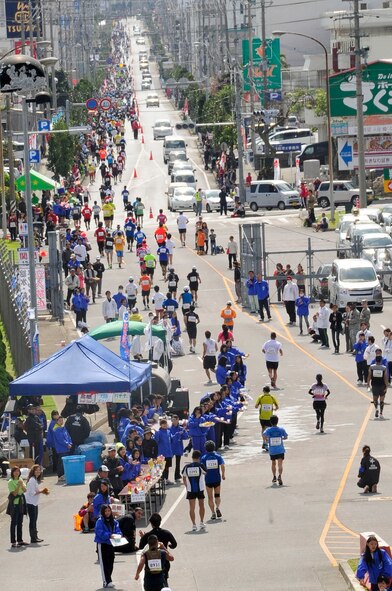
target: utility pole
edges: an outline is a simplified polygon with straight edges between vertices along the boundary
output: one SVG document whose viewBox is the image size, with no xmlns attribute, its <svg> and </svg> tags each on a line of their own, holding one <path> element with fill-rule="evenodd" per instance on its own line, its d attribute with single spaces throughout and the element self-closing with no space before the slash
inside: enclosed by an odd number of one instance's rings
<svg viewBox="0 0 392 591">
<path fill-rule="evenodd" d="M 237 137 L 238 165 L 238 175 L 239 197 L 240 203 L 245 203 L 245 192 L 244 169 L 244 155 L 242 131 L 241 95 L 242 89 L 242 80 L 240 74 L 238 59 L 238 41 L 239 41 L 237 28 L 236 11 L 236 6 L 234 1 L 233 3 L 233 23 L 235 31 L 234 45 L 235 47 L 235 56 L 232 60 L 232 66 L 234 65 L 235 104 L 235 114 Z"/>
<path fill-rule="evenodd" d="M 14 213 L 16 210 L 15 187 L 14 161 L 14 157 L 12 137 L 12 126 L 11 97 L 8 92 L 6 95 L 6 105 L 7 127 L 7 148 L 8 152 L 9 172 L 9 180 L 10 202 L 10 213 Z"/>
<path fill-rule="evenodd" d="M 359 191 L 360 193 L 360 208 L 367 208 L 366 181 L 365 158 L 364 131 L 363 106 L 362 73 L 362 67 L 361 59 L 362 55 L 361 42 L 360 23 L 359 0 L 354 0 L 354 29 L 355 53 L 356 94 L 357 124 L 358 158 Z"/>
<path fill-rule="evenodd" d="M 262 107 L 264 111 L 268 108 L 267 96 L 268 88 L 267 79 L 267 75 L 268 65 L 266 53 L 266 30 L 265 7 L 265 0 L 261 0 L 261 18 L 262 40 L 262 48 L 263 52 L 262 57 L 263 88 L 262 93 Z M 265 156 L 268 156 L 270 151 L 268 143 L 265 143 L 264 150 Z M 266 114 L 264 117 L 265 127 L 269 122 L 269 118 Z"/>
<path fill-rule="evenodd" d="M 250 61 L 248 69 L 249 73 L 250 91 L 250 112 L 251 110 L 250 119 L 251 145 L 253 154 L 253 158 L 255 158 L 256 152 L 255 122 L 254 113 L 255 109 L 254 94 L 253 65 L 253 43 L 252 45 L 253 37 L 252 19 L 251 8 L 252 0 L 248 0 L 248 35 L 249 51 Z"/>
<path fill-rule="evenodd" d="M 7 234 L 7 211 L 6 202 L 5 187 L 4 170 L 3 147 L 3 136 L 2 113 L 1 109 L 0 126 L 0 187 L 1 195 L 2 217 L 2 224 L 3 238 L 5 241 Z"/>
</svg>

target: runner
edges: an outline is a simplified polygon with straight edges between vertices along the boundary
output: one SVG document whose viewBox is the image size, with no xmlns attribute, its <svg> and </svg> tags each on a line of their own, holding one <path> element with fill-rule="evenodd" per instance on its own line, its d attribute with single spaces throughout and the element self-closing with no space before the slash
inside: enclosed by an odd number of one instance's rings
<svg viewBox="0 0 392 591">
<path fill-rule="evenodd" d="M 114 240 L 109 230 L 107 230 L 105 241 L 105 249 L 107 260 L 108 266 L 111 270 L 112 268 L 113 258 Z"/>
<path fill-rule="evenodd" d="M 188 335 L 190 348 L 190 353 L 195 353 L 196 342 L 197 336 L 197 325 L 200 321 L 199 317 L 194 311 L 194 307 L 195 306 L 191 305 L 188 311 L 184 315 L 184 319 Z"/>
<path fill-rule="evenodd" d="M 186 245 L 186 227 L 189 222 L 189 220 L 182 211 L 177 218 L 177 225 L 179 230 L 181 245 L 183 247 L 187 246 Z"/>
<path fill-rule="evenodd" d="M 97 201 L 94 201 L 94 204 L 92 208 L 94 220 L 96 228 L 98 227 L 99 223 L 101 208 L 97 203 Z"/>
<path fill-rule="evenodd" d="M 274 396 L 270 395 L 270 386 L 263 386 L 263 393 L 257 399 L 255 405 L 255 409 L 259 408 L 259 418 L 263 435 L 265 430 L 271 426 L 271 422 L 270 420 L 275 411 L 279 409 L 278 403 Z M 268 445 L 263 439 L 262 449 L 268 452 Z"/>
<path fill-rule="evenodd" d="M 123 256 L 124 256 L 125 240 L 124 235 L 122 231 L 119 231 L 114 238 L 114 244 L 117 256 L 117 261 L 120 269 L 122 268 Z"/>
<path fill-rule="evenodd" d="M 106 232 L 104 228 L 103 227 L 103 222 L 98 222 L 98 226 L 94 233 L 94 237 L 95 236 L 97 241 L 97 245 L 100 255 L 104 255 L 105 246 Z"/>
<path fill-rule="evenodd" d="M 168 569 L 166 565 L 166 561 L 172 561 L 175 559 L 160 541 L 159 543 L 156 535 L 150 535 L 148 538 L 148 549 L 142 553 L 135 576 L 135 581 L 139 580 L 140 573 L 145 569 L 143 591 L 158 591 L 163 589 L 166 584 L 165 574 L 167 573 Z"/>
<path fill-rule="evenodd" d="M 197 291 L 198 293 L 199 284 L 201 284 L 201 279 L 196 266 L 193 266 L 191 272 L 187 275 L 187 279 L 189 283 L 189 287 L 191 291 L 192 294 L 195 307 L 199 306 L 198 305 L 198 296 Z"/>
<path fill-rule="evenodd" d="M 207 453 L 202 456 L 201 463 L 206 469 L 205 482 L 207 490 L 208 499 L 208 503 L 212 513 L 211 519 L 221 518 L 222 516 L 220 509 L 221 497 L 220 499 L 221 485 L 221 480 L 225 480 L 225 463 L 223 457 L 215 451 L 216 447 L 214 441 L 207 441 L 205 445 L 206 451 Z"/>
<path fill-rule="evenodd" d="M 283 440 L 287 440 L 288 436 L 287 432 L 282 428 L 277 426 L 279 421 L 278 416 L 272 414 L 270 421 L 272 426 L 266 429 L 263 435 L 263 439 L 264 443 L 268 443 L 268 447 L 272 464 L 271 465 L 273 476 L 272 483 L 275 484 L 278 480 L 279 486 L 283 485 L 282 477 L 283 469 L 283 463 L 285 456 L 285 450 Z M 278 465 L 278 478 L 276 478 L 276 462 Z"/>
<path fill-rule="evenodd" d="M 134 232 L 135 234 L 136 225 L 133 220 L 133 219 L 128 217 L 125 221 L 124 228 L 125 233 L 127 242 L 128 250 L 133 253 Z"/>
<path fill-rule="evenodd" d="M 207 375 L 208 381 L 205 385 L 213 385 L 214 382 L 211 379 L 211 370 L 215 375 L 216 359 L 216 355 L 218 350 L 218 346 L 216 341 L 211 338 L 211 331 L 205 331 L 205 335 L 206 339 L 203 343 L 203 356 L 202 354 L 203 362 L 203 367 Z"/>
<path fill-rule="evenodd" d="M 151 277 L 151 280 L 153 280 L 156 266 L 156 257 L 152 253 L 146 252 L 148 253 L 144 255 L 145 273 Z"/>
<path fill-rule="evenodd" d="M 224 325 L 228 327 L 231 332 L 233 332 L 234 326 L 234 320 L 237 316 L 235 311 L 232 307 L 232 303 L 229 299 L 229 301 L 227 301 L 226 307 L 222 309 L 220 313 L 220 317 L 223 319 Z"/>
<path fill-rule="evenodd" d="M 155 287 L 154 285 L 154 292 L 152 298 L 152 303 L 154 304 L 155 310 L 156 313 L 159 319 L 162 319 L 164 311 L 163 306 L 163 302 L 165 298 L 164 294 L 160 292 L 159 287 L 157 284 Z"/>
<path fill-rule="evenodd" d="M 375 407 L 375 418 L 383 418 L 384 401 L 386 392 L 388 386 L 387 369 L 383 363 L 382 355 L 377 355 L 375 358 L 375 362 L 371 363 L 369 370 L 368 381 L 367 379 L 368 388 L 371 387 L 373 398 L 373 403 Z M 378 409 L 378 400 L 380 397 L 380 413 Z"/>
<path fill-rule="evenodd" d="M 125 291 L 127 295 L 128 301 L 128 306 L 129 310 L 131 310 L 135 307 L 137 298 L 138 290 L 136 284 L 134 283 L 134 279 L 131 275 L 128 282 L 125 287 Z"/>
<path fill-rule="evenodd" d="M 188 286 L 183 287 L 183 292 L 184 293 L 180 294 L 179 301 L 182 302 L 182 312 L 185 320 L 185 315 L 189 310 L 193 302 L 193 297 Z"/>
<path fill-rule="evenodd" d="M 320 433 L 324 433 L 324 415 L 327 405 L 326 401 L 330 393 L 328 386 L 322 382 L 322 375 L 317 373 L 316 378 L 316 383 L 311 386 L 309 393 L 313 398 L 313 407 L 316 413 L 317 420 L 316 427 L 317 430 L 320 429 Z"/>
<path fill-rule="evenodd" d="M 166 280 L 168 284 L 168 290 L 175 299 L 177 295 L 177 288 L 179 280 L 179 276 L 175 273 L 175 269 L 169 265 L 168 269 L 169 273 L 166 279 Z"/>
<path fill-rule="evenodd" d="M 270 340 L 265 342 L 262 347 L 262 351 L 265 355 L 266 365 L 271 382 L 271 387 L 275 389 L 277 388 L 277 372 L 279 364 L 279 355 L 283 357 L 283 351 L 282 346 L 280 342 L 276 340 L 276 333 L 272 331 Z"/>
<path fill-rule="evenodd" d="M 149 299 L 151 287 L 152 283 L 150 277 L 146 272 L 141 275 L 141 276 L 139 280 L 139 284 L 141 287 L 141 292 L 144 308 L 144 310 L 150 309 L 149 303 Z"/>
<path fill-rule="evenodd" d="M 154 235 L 156 241 L 158 245 L 158 246 L 165 245 L 167 234 L 167 230 L 163 223 L 159 223 L 159 227 L 155 230 Z"/>
<path fill-rule="evenodd" d="M 166 281 L 167 265 L 168 267 L 169 252 L 165 244 L 165 242 L 164 242 L 158 247 L 157 252 L 159 258 L 159 262 L 161 267 L 163 279 Z"/>
<path fill-rule="evenodd" d="M 192 462 L 185 465 L 182 471 L 183 479 L 183 483 L 187 491 L 187 498 L 189 502 L 189 513 L 192 524 L 192 531 L 197 531 L 197 527 L 195 519 L 195 511 L 196 499 L 198 500 L 200 521 L 200 529 L 201 531 L 205 530 L 204 518 L 205 514 L 204 500 L 205 480 L 206 469 L 200 464 L 201 454 L 200 450 L 194 450 L 192 457 Z"/>
</svg>

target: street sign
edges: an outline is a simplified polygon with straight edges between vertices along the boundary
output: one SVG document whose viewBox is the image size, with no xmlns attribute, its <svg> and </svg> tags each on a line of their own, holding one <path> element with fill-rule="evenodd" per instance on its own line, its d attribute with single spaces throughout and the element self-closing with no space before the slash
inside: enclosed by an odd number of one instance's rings
<svg viewBox="0 0 392 591">
<path fill-rule="evenodd" d="M 28 224 L 25 222 L 19 222 L 18 225 L 18 232 L 19 236 L 27 236 L 28 234 Z"/>
<path fill-rule="evenodd" d="M 29 263 L 29 253 L 28 248 L 19 248 L 17 249 L 18 265 L 28 265 Z M 38 263 L 39 259 L 38 250 L 35 250 L 35 262 Z"/>
<path fill-rule="evenodd" d="M 344 138 L 338 138 L 338 154 L 339 170 L 350 170 L 354 168 L 353 157 L 353 143 L 352 139 Z"/>
<path fill-rule="evenodd" d="M 348 135 L 348 122 L 346 121 L 334 121 L 336 122 L 331 122 L 331 134 L 333 137 L 346 136 Z"/>
<path fill-rule="evenodd" d="M 244 80 L 244 91 L 250 90 L 252 85 L 260 94 L 263 90 L 264 86 L 263 80 L 264 76 L 263 67 L 263 44 L 260 38 L 252 38 L 252 50 L 253 72 L 250 71 L 250 49 L 248 40 L 242 40 L 242 49 L 244 72 L 243 70 Z M 265 48 L 267 87 L 268 90 L 280 90 L 282 86 L 281 81 L 280 39 L 266 39 Z"/>
<path fill-rule="evenodd" d="M 45 119 L 41 119 L 43 120 L 38 120 L 38 131 L 50 131 L 50 121 Z"/>
<path fill-rule="evenodd" d="M 282 99 L 282 93 L 279 89 L 279 91 L 273 91 L 269 92 L 269 100 L 272 101 L 281 101 Z"/>
<path fill-rule="evenodd" d="M 284 152 L 293 152 L 300 151 L 302 146 L 301 143 L 295 143 L 291 144 L 277 144 L 272 146 L 277 150 L 275 151 Z"/>
<path fill-rule="evenodd" d="M 362 86 L 363 94 L 363 111 L 364 115 L 392 115 L 392 63 L 386 61 L 377 61 L 364 66 L 362 74 L 363 78 Z M 357 115 L 356 82 L 355 70 L 351 69 L 342 73 L 334 75 L 329 78 L 330 82 L 330 95 L 331 117 L 340 117 L 349 116 L 354 117 Z"/>
<path fill-rule="evenodd" d="M 95 98 L 91 98 L 86 101 L 86 106 L 88 110 L 96 110 L 98 107 L 98 102 Z"/>
<path fill-rule="evenodd" d="M 110 99 L 108 98 L 105 98 L 101 99 L 99 104 L 101 109 L 104 110 L 108 110 L 112 107 L 112 103 Z"/>
<path fill-rule="evenodd" d="M 29 152 L 29 162 L 33 164 L 38 164 L 40 161 L 40 151 L 37 149 L 30 149 Z"/>
</svg>

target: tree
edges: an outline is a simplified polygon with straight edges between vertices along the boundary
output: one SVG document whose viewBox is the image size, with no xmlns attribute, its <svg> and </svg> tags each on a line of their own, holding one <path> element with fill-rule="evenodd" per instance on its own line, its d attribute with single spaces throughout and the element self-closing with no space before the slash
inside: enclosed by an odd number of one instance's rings
<svg viewBox="0 0 392 591">
<path fill-rule="evenodd" d="M 66 177 L 70 171 L 73 163 L 75 151 L 75 141 L 70 134 L 66 130 L 68 129 L 64 120 L 60 119 L 54 126 L 54 130 L 63 130 L 63 133 L 53 134 L 51 136 L 48 143 L 49 147 L 48 154 L 48 168 L 55 174 L 55 179 L 59 181 L 61 177 Z"/>
</svg>

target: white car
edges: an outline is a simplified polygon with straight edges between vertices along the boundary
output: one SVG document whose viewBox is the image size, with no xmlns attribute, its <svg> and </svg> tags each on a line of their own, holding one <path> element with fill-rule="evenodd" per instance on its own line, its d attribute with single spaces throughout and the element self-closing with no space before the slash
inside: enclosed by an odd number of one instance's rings
<svg viewBox="0 0 392 591">
<path fill-rule="evenodd" d="M 149 69 L 149 63 L 146 59 L 139 61 L 139 69 L 142 71 L 148 71 Z"/>
<path fill-rule="evenodd" d="M 157 93 L 151 93 L 147 95 L 146 102 L 146 107 L 159 107 L 160 105 L 160 103 L 159 98 Z"/>
<path fill-rule="evenodd" d="M 362 251 L 362 258 L 365 258 L 371 261 L 375 260 L 377 251 L 380 250 L 388 249 L 392 248 L 392 239 L 390 235 L 385 233 L 379 233 L 377 234 L 366 234 L 362 235 L 360 240 L 360 244 Z"/>
<path fill-rule="evenodd" d="M 196 179 L 194 174 L 192 170 L 186 169 L 188 170 L 181 170 L 171 175 L 172 182 L 179 182 L 184 183 L 189 186 L 195 189 L 196 190 L 197 179 Z"/>
<path fill-rule="evenodd" d="M 173 162 L 171 173 L 171 181 L 174 182 L 173 176 L 179 172 L 183 172 L 181 171 L 193 173 L 195 170 L 193 167 L 192 163 L 188 161 L 178 160 Z"/>
<path fill-rule="evenodd" d="M 168 136 L 172 135 L 173 131 L 173 129 L 172 125 L 169 120 L 159 120 L 154 123 L 153 130 L 153 136 L 154 140 L 166 138 L 164 137 Z"/>
<path fill-rule="evenodd" d="M 146 79 L 141 82 L 141 90 L 150 90 L 152 85 L 152 81 L 150 79 Z"/>
<path fill-rule="evenodd" d="M 171 152 L 170 152 L 168 160 L 168 174 L 172 174 L 171 173 L 174 163 L 179 161 L 186 162 L 188 161 L 188 157 L 185 150 L 176 150 Z"/>
<path fill-rule="evenodd" d="M 139 45 L 145 45 L 145 40 L 142 36 L 136 38 L 136 44 Z"/>
<path fill-rule="evenodd" d="M 187 210 L 194 210 L 195 206 L 195 189 L 192 187 L 179 187 L 174 189 L 173 195 L 168 194 L 168 208 L 170 211 Z"/>
<path fill-rule="evenodd" d="M 201 192 L 202 200 L 202 206 L 204 210 L 208 213 L 215 211 L 220 211 L 220 199 L 219 195 L 221 190 L 215 189 L 211 189 L 209 190 L 204 190 Z M 234 210 L 235 203 L 232 197 L 228 196 L 226 197 L 227 205 L 228 210 Z"/>
</svg>

